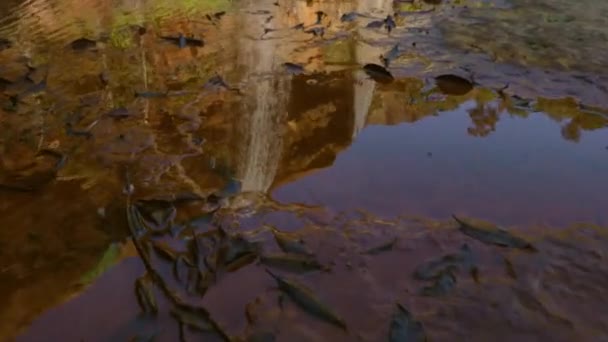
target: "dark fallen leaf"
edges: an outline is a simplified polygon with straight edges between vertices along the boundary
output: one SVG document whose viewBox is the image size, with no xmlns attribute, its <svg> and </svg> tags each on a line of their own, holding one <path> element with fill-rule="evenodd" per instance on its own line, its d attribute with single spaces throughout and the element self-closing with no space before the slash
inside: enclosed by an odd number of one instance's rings
<svg viewBox="0 0 608 342">
<path fill-rule="evenodd" d="M 166 97 L 169 95 L 165 92 L 160 92 L 146 91 L 140 92 L 136 91 L 135 94 L 136 97 L 149 98 L 155 98 Z"/>
<path fill-rule="evenodd" d="M 277 244 L 283 252 L 288 253 L 299 254 L 309 256 L 313 253 L 309 251 L 301 237 L 298 235 L 293 233 L 283 232 L 276 229 L 272 229 L 272 233 Z"/>
<path fill-rule="evenodd" d="M 315 13 L 317 17 L 316 23 L 318 26 L 321 22 L 323 18 L 327 16 L 323 11 L 317 11 Z"/>
<path fill-rule="evenodd" d="M 380 253 L 392 250 L 396 244 L 399 238 L 395 237 L 390 240 L 379 245 L 371 248 L 363 252 L 363 254 L 374 255 L 380 254 Z"/>
<path fill-rule="evenodd" d="M 317 260 L 310 256 L 295 254 L 267 254 L 260 257 L 260 262 L 265 265 L 291 272 L 298 273 L 302 273 L 321 270 L 323 267 Z"/>
<path fill-rule="evenodd" d="M 96 48 L 97 44 L 97 42 L 96 41 L 85 38 L 79 38 L 81 39 L 74 40 L 70 45 L 71 48 L 76 51 L 81 51 L 90 50 Z"/>
<path fill-rule="evenodd" d="M 299 75 L 304 73 L 304 67 L 300 64 L 298 64 L 287 62 L 283 64 L 283 65 L 287 73 L 294 75 Z"/>
<path fill-rule="evenodd" d="M 245 13 L 257 15 L 263 15 L 272 13 L 268 10 L 258 10 L 254 11 L 248 11 Z"/>
<path fill-rule="evenodd" d="M 325 33 L 325 28 L 323 27 L 316 27 L 303 31 L 306 33 L 311 34 L 316 37 L 323 37 Z"/>
<path fill-rule="evenodd" d="M 300 23 L 292 27 L 292 29 L 299 30 L 303 30 L 304 28 L 304 23 Z"/>
<path fill-rule="evenodd" d="M 441 4 L 443 0 L 423 0 L 425 3 L 433 5 L 437 5 Z"/>
<path fill-rule="evenodd" d="M 233 91 L 240 93 L 240 90 L 237 88 L 230 87 L 224 80 L 220 75 L 215 75 L 210 78 L 207 81 L 204 86 L 204 88 L 209 89 L 221 89 Z"/>
<path fill-rule="evenodd" d="M 0 38 L 0 51 L 11 48 L 13 44 L 12 43 L 10 40 L 2 38 Z"/>
<path fill-rule="evenodd" d="M 143 312 L 156 314 L 158 311 L 156 300 L 153 292 L 152 285 L 152 281 L 148 275 L 144 275 L 136 280 L 135 288 L 137 299 Z"/>
<path fill-rule="evenodd" d="M 396 23 L 391 15 L 388 15 L 384 21 L 385 28 L 387 29 L 388 33 L 390 33 L 395 27 L 396 29 Z"/>
<path fill-rule="evenodd" d="M 238 270 L 254 262 L 258 257 L 259 256 L 255 253 L 245 253 L 225 265 L 227 271 L 229 272 L 233 272 Z"/>
<path fill-rule="evenodd" d="M 286 279 L 279 276 L 266 269 L 266 271 L 271 277 L 275 279 L 280 290 L 288 296 L 298 305 L 307 312 L 324 320 L 345 330 L 347 329 L 346 325 L 342 319 L 337 314 L 318 299 L 310 289 L 291 280 Z"/>
<path fill-rule="evenodd" d="M 503 229 L 497 227 L 487 228 L 483 228 L 463 220 L 453 215 L 453 217 L 460 225 L 460 231 L 466 235 L 487 244 L 491 244 L 503 247 L 508 247 L 536 251 L 533 245 L 527 241 L 510 233 Z"/>
<path fill-rule="evenodd" d="M 120 119 L 129 117 L 131 115 L 128 109 L 124 107 L 120 107 L 113 109 L 106 113 L 105 115 L 110 117 Z"/>
<path fill-rule="evenodd" d="M 456 277 L 454 274 L 455 267 L 450 266 L 446 269 L 441 271 L 438 277 L 434 281 L 432 285 L 422 288 L 421 293 L 424 296 L 440 296 L 448 294 L 456 285 Z"/>
<path fill-rule="evenodd" d="M 367 28 L 380 28 L 384 26 L 385 24 L 384 20 L 376 20 L 378 21 L 373 21 L 367 24 L 366 27 Z"/>
<path fill-rule="evenodd" d="M 218 20 L 219 20 L 227 13 L 224 11 L 219 11 L 221 12 L 217 12 L 213 14 L 214 17 Z"/>
<path fill-rule="evenodd" d="M 440 276 L 441 272 L 451 267 L 462 267 L 469 271 L 472 274 L 476 268 L 474 261 L 474 257 L 470 248 L 466 243 L 461 248 L 459 253 L 449 254 L 437 259 L 425 263 L 416 268 L 414 275 L 415 278 L 421 280 L 429 280 L 434 279 Z"/>
<path fill-rule="evenodd" d="M 439 90 L 443 93 L 447 95 L 461 96 L 465 95 L 470 92 L 473 88 L 473 83 L 466 79 L 456 75 L 450 74 L 446 74 L 435 77 L 436 84 Z"/>
<path fill-rule="evenodd" d="M 391 61 L 392 61 L 400 56 L 399 45 L 399 43 L 395 44 L 391 50 L 390 50 L 385 54 L 381 56 L 381 59 L 385 67 L 388 68 Z"/>
<path fill-rule="evenodd" d="M 343 14 L 340 19 L 342 23 L 343 22 L 351 22 L 355 20 L 359 17 L 359 13 L 355 12 L 350 12 Z"/>
<path fill-rule="evenodd" d="M 389 342 L 422 342 L 427 340 L 422 324 L 414 319 L 410 312 L 400 304 L 397 304 L 397 311 L 393 314 L 389 330 Z"/>
<path fill-rule="evenodd" d="M 371 77 L 375 82 L 387 84 L 393 82 L 395 77 L 391 74 L 388 70 L 382 66 L 376 64 L 370 63 L 371 64 L 366 64 L 363 68 L 367 75 Z"/>
<path fill-rule="evenodd" d="M 161 36 L 160 38 L 166 41 L 168 41 L 177 45 L 181 48 L 184 48 L 188 46 L 198 47 L 202 47 L 204 46 L 204 42 L 202 39 L 190 38 L 184 36 L 184 35 L 180 34 L 180 35 L 176 37 L 170 36 Z"/>
</svg>

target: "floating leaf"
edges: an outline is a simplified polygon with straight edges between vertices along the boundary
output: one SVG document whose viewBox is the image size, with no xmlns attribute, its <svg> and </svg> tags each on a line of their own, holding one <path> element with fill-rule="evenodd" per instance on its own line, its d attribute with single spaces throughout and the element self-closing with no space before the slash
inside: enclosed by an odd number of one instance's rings
<svg viewBox="0 0 608 342">
<path fill-rule="evenodd" d="M 396 237 L 392 239 L 377 246 L 371 248 L 364 252 L 362 253 L 364 254 L 375 255 L 384 252 L 392 250 L 397 243 L 398 242 L 398 238 Z"/>
<path fill-rule="evenodd" d="M 300 254 L 305 255 L 313 255 L 308 249 L 299 235 L 292 233 L 283 232 L 272 228 L 272 233 L 277 244 L 283 252 L 288 253 Z"/>
<path fill-rule="evenodd" d="M 266 271 L 270 276 L 274 278 L 277 283 L 280 290 L 288 296 L 305 311 L 322 319 L 345 330 L 346 330 L 346 325 L 342 319 L 316 297 L 310 289 L 291 280 L 286 279 L 279 276 L 266 269 Z"/>
<path fill-rule="evenodd" d="M 408 310 L 400 304 L 397 304 L 397 311 L 393 314 L 389 331 L 389 342 L 422 342 L 427 340 L 422 324 L 414 319 Z"/>
<path fill-rule="evenodd" d="M 85 38 L 82 38 L 75 40 L 71 43 L 70 42 L 70 46 L 73 50 L 78 51 L 90 50 L 96 48 L 97 44 L 96 41 Z"/>
<path fill-rule="evenodd" d="M 383 26 L 384 26 L 385 23 L 384 20 L 376 20 L 378 21 L 373 21 L 367 24 L 366 27 L 367 28 L 379 28 Z"/>
<path fill-rule="evenodd" d="M 435 77 L 436 84 L 440 91 L 444 94 L 448 95 L 461 96 L 465 95 L 470 92 L 473 88 L 473 83 L 466 79 L 456 75 L 450 74 L 446 74 Z"/>
<path fill-rule="evenodd" d="M 287 62 L 283 64 L 283 65 L 287 73 L 294 75 L 299 75 L 304 73 L 304 67 L 300 64 L 298 64 Z"/>
<path fill-rule="evenodd" d="M 135 289 L 137 298 L 141 308 L 143 312 L 156 314 L 158 311 L 157 303 L 152 289 L 152 281 L 148 275 L 144 275 L 136 280 L 135 285 Z"/>
<path fill-rule="evenodd" d="M 460 231 L 466 235 L 487 244 L 491 244 L 503 247 L 508 247 L 522 249 L 535 250 L 535 248 L 527 241 L 519 237 L 513 235 L 507 231 L 498 227 L 488 228 L 484 228 L 474 225 L 459 218 L 454 215 L 452 216 L 460 225 Z"/>
<path fill-rule="evenodd" d="M 385 67 L 388 67 L 391 61 L 392 61 L 400 56 L 399 45 L 398 43 L 392 47 L 387 53 L 381 56 L 381 59 Z"/>
<path fill-rule="evenodd" d="M 359 14 L 356 12 L 350 12 L 342 15 L 340 19 L 341 22 L 349 22 L 353 21 L 359 17 Z"/>
<path fill-rule="evenodd" d="M 324 267 L 315 259 L 309 256 L 294 254 L 271 254 L 261 256 L 260 259 L 261 263 L 268 266 L 281 269 L 287 271 L 298 273 L 302 273 L 320 270 Z"/>
<path fill-rule="evenodd" d="M 393 82 L 394 78 L 392 74 L 384 67 L 377 64 L 369 63 L 371 64 L 366 64 L 363 68 L 367 75 L 371 77 L 375 82 L 387 84 Z"/>
</svg>

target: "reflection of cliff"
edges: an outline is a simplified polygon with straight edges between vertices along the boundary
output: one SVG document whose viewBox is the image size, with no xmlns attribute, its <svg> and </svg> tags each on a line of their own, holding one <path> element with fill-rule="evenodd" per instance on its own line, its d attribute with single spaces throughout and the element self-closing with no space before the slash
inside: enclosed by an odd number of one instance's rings
<svg viewBox="0 0 608 342">
<path fill-rule="evenodd" d="M 266 20 L 266 16 L 244 16 L 241 29 L 245 32 L 239 41 L 239 63 L 245 72 L 242 76 L 242 80 L 248 84 L 242 103 L 242 117 L 239 121 L 240 141 L 238 169 L 237 173 L 242 183 L 242 191 L 266 192 L 273 182 L 281 156 L 282 148 L 281 124 L 289 94 L 288 76 L 283 73 L 281 68 L 282 62 L 277 57 L 280 53 L 280 41 L 272 39 L 255 39 L 251 37 L 260 37 L 260 31 Z M 245 7 L 253 11 L 259 9 L 259 2 L 251 1 Z M 267 27 L 281 24 L 281 16 L 268 23 Z"/>
<path fill-rule="evenodd" d="M 295 77 L 291 84 L 293 94 L 307 94 L 303 96 L 295 96 L 291 97 L 287 110 L 289 114 L 287 128 L 289 133 L 285 135 L 283 157 L 275 181 L 274 186 L 296 179 L 312 170 L 328 167 L 332 165 L 338 153 L 349 146 L 352 140 L 353 120 L 353 103 L 352 80 L 345 72 L 339 75 L 331 74 L 324 76 L 317 75 L 313 78 L 320 84 L 327 84 L 327 86 L 309 85 L 307 81 L 313 77 L 305 76 Z"/>
</svg>

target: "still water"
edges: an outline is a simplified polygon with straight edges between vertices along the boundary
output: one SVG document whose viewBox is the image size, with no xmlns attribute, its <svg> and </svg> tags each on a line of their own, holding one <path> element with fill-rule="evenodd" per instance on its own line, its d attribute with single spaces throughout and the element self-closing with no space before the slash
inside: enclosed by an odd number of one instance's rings
<svg viewBox="0 0 608 342">
<path fill-rule="evenodd" d="M 0 339 L 11 341 L 224 341 L 417 341 L 426 338 L 433 341 L 608 341 L 608 255 L 608 58 L 607 5 L 592 3 L 581 6 L 560 1 L 324 1 L 4 0 L 0 5 L 0 298 Z M 448 90 L 439 83 L 444 75 L 454 83 Z"/>
</svg>

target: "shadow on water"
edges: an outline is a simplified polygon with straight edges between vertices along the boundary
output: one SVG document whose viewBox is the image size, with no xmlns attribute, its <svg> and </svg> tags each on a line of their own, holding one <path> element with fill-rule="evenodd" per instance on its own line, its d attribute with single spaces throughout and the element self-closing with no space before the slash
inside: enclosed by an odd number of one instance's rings
<svg viewBox="0 0 608 342">
<path fill-rule="evenodd" d="M 381 1 L 165 1 L 31 0 L 0 3 L 0 227 L 0 338 L 23 341 L 208 340 L 282 341 L 298 340 L 375 341 L 446 340 L 602 340 L 608 333 L 602 314 L 606 309 L 608 270 L 605 265 L 608 181 L 608 81 L 602 21 L 603 5 L 593 13 L 578 8 L 571 17 L 563 15 L 571 6 L 558 0 L 501 2 Z M 467 217 L 482 217 L 508 226 L 504 228 Z M 570 22 L 567 39 L 556 39 Z M 509 23 L 510 34 L 497 27 Z M 488 24 L 489 34 L 477 28 Z M 583 53 L 590 63 L 579 63 Z"/>
</svg>

